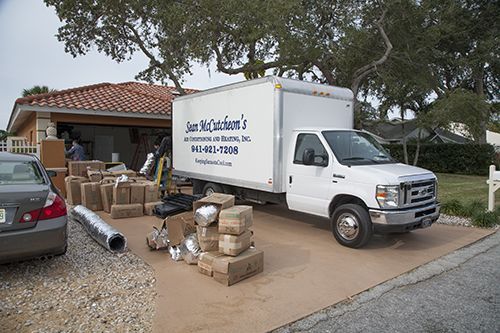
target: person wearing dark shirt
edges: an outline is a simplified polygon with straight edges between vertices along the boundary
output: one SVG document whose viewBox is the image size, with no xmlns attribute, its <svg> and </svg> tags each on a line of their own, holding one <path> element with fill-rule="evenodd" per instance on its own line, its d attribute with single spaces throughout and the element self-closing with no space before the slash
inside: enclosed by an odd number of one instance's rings
<svg viewBox="0 0 500 333">
<path fill-rule="evenodd" d="M 78 140 L 73 140 L 72 145 L 72 146 L 66 153 L 66 154 L 71 155 L 72 160 L 75 161 L 81 161 L 85 159 L 84 149 L 78 142 Z"/>
</svg>

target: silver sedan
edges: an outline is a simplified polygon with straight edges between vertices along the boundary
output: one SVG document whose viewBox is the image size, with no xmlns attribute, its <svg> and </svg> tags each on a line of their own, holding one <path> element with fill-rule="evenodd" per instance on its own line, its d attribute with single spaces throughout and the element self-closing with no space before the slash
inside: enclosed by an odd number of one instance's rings
<svg viewBox="0 0 500 333">
<path fill-rule="evenodd" d="M 64 199 L 60 196 L 59 192 L 52 183 L 49 175 L 40 162 L 35 156 L 0 152 L 0 263 L 10 262 L 47 255 L 54 255 L 65 254 L 67 247 L 67 211 Z"/>
</svg>

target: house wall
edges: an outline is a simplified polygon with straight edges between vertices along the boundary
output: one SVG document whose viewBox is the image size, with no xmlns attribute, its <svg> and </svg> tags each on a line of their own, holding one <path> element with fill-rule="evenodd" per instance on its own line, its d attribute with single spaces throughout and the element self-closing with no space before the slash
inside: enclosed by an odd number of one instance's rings
<svg viewBox="0 0 500 333">
<path fill-rule="evenodd" d="M 29 117 L 18 129 L 15 134 L 20 137 L 26 137 L 29 142 L 34 142 L 36 139 L 36 116 L 34 112 L 29 116 Z"/>
<path fill-rule="evenodd" d="M 171 128 L 171 119 L 156 119 L 136 118 L 118 117 L 106 116 L 84 115 L 73 114 L 57 113 L 51 113 L 51 122 L 60 122 L 80 124 L 96 124 L 100 125 L 123 126 L 135 126 L 157 128 Z"/>
</svg>

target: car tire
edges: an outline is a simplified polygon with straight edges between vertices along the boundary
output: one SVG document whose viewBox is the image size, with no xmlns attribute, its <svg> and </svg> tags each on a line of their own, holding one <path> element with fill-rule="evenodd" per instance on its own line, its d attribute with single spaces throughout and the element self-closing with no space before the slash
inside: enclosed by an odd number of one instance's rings
<svg viewBox="0 0 500 333">
<path fill-rule="evenodd" d="M 205 184 L 205 185 L 202 192 L 203 196 L 207 196 L 211 195 L 215 193 L 224 193 L 223 189 L 219 184 L 208 182 L 210 183 Z"/>
<path fill-rule="evenodd" d="M 352 248 L 361 248 L 369 242 L 373 233 L 373 227 L 367 210 L 362 206 L 354 204 L 345 204 L 336 208 L 331 219 L 331 230 L 337 242 L 344 246 Z"/>
</svg>

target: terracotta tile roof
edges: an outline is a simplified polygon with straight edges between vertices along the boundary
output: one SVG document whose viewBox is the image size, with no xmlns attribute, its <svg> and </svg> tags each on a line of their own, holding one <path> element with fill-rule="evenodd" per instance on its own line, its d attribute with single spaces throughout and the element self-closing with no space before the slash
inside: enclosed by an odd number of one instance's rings
<svg viewBox="0 0 500 333">
<path fill-rule="evenodd" d="M 53 92 L 44 94 L 34 95 L 17 99 L 16 103 L 22 105 L 27 105 L 45 107 L 51 107 L 68 109 L 93 110 L 145 114 L 171 115 L 171 103 L 177 93 L 175 87 L 171 87 L 137 82 L 126 82 L 117 84 L 109 83 L 103 83 L 85 86 Z M 197 91 L 193 89 L 186 89 L 186 93 L 193 93 Z"/>
</svg>

